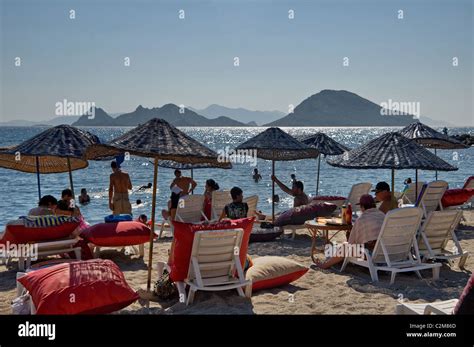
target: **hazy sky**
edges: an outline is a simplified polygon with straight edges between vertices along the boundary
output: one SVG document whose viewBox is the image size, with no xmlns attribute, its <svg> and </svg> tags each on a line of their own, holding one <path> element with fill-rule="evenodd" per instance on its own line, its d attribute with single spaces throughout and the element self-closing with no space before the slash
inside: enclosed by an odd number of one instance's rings
<svg viewBox="0 0 474 347">
<path fill-rule="evenodd" d="M 65 1 L 1 0 L 1 96 L 0 121 L 19 119 L 39 120 L 53 118 L 57 101 L 92 101 L 110 113 L 132 111 L 139 103 L 146 107 L 160 106 L 169 102 L 201 108 L 213 103 L 234 107 L 264 110 L 277 109 L 286 112 L 290 103 L 296 105 L 309 96 L 323 89 L 346 89 L 378 103 L 386 101 L 420 102 L 421 115 L 458 124 L 474 126 L 473 101 L 473 0 L 417 0 L 399 1 L 385 0 L 241 1 L 233 0 L 207 1 L 115 0 Z M 179 9 L 185 10 L 185 19 L 179 19 Z M 124 57 L 130 57 L 130 67 L 124 66 Z M 349 66 L 343 67 L 343 57 L 349 57 Z M 21 57 L 21 66 L 15 66 L 15 57 Z M 234 57 L 239 57 L 241 66 L 234 66 Z M 453 67 L 453 57 L 457 57 L 460 65 Z M 71 9 L 75 10 L 75 19 L 69 19 Z M 294 19 L 288 19 L 290 9 L 294 10 Z M 397 19 L 401 8 L 404 18 Z"/>
</svg>

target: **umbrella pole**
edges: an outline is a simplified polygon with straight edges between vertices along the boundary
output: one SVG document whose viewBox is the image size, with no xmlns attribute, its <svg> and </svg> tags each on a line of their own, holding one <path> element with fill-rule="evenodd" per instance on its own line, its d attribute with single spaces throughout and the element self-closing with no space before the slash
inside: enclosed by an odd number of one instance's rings
<svg viewBox="0 0 474 347">
<path fill-rule="evenodd" d="M 39 200 L 41 200 L 41 196 L 40 179 L 40 173 L 39 162 L 39 158 L 40 157 L 36 156 L 36 162 L 37 178 L 37 184 L 38 190 Z"/>
<path fill-rule="evenodd" d="M 156 199 L 157 185 L 158 162 L 158 158 L 155 158 L 154 163 L 153 189 L 152 205 L 151 224 L 150 236 L 149 245 L 149 253 L 148 268 L 147 287 L 147 291 L 150 291 L 151 285 L 151 273 L 152 267 L 153 247 L 153 243 L 155 224 Z"/>
<path fill-rule="evenodd" d="M 70 186 L 71 192 L 72 190 L 72 196 L 74 200 L 75 198 L 75 196 L 73 182 L 71 166 L 70 159 L 71 158 L 67 157 L 67 162 L 69 174 Z"/>
<path fill-rule="evenodd" d="M 275 210 L 274 195 L 275 197 L 275 183 L 273 179 L 272 180 L 272 222 L 274 222 Z M 274 176 L 275 172 L 275 162 L 276 161 L 272 160 L 272 176 Z"/>
<path fill-rule="evenodd" d="M 415 172 L 415 204 L 418 198 L 418 169 L 416 169 Z"/>
<path fill-rule="evenodd" d="M 191 167 L 191 179 L 195 180 L 194 179 L 193 174 L 193 170 Z M 192 196 L 194 193 L 193 189 L 191 192 Z"/>
<path fill-rule="evenodd" d="M 391 191 L 392 199 L 395 197 L 395 171 L 392 167 L 391 177 L 392 193 Z"/>
<path fill-rule="evenodd" d="M 316 196 L 318 196 L 319 187 L 320 175 L 320 160 L 321 154 L 319 154 L 318 159 L 318 169 L 317 174 L 316 191 Z"/>
<path fill-rule="evenodd" d="M 438 172 L 436 169 L 435 174 L 435 179 L 437 182 L 438 178 Z M 435 147 L 434 152 L 436 156 L 437 154 L 437 150 Z"/>
</svg>

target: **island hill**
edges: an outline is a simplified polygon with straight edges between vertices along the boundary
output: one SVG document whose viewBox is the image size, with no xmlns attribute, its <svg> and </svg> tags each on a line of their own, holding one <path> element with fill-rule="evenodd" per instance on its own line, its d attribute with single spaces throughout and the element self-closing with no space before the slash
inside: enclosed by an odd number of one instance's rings
<svg viewBox="0 0 474 347">
<path fill-rule="evenodd" d="M 403 126 L 413 122 L 413 115 L 382 116 L 382 107 L 368 100 L 348 91 L 324 90 L 309 97 L 295 107 L 294 112 L 273 121 L 263 124 L 267 126 L 377 126 Z M 256 119 L 252 122 L 243 123 L 226 115 L 222 115 L 216 118 L 208 118 L 188 108 L 180 109 L 177 105 L 167 104 L 161 107 L 151 108 L 145 108 L 140 105 L 133 112 L 122 114 L 115 118 L 111 117 L 102 108 L 96 108 L 94 119 L 87 115 L 82 116 L 72 125 L 77 126 L 134 126 L 144 123 L 153 118 L 161 118 L 176 126 L 229 126 L 233 127 L 246 126 L 255 126 L 262 119 Z M 261 115 L 259 111 L 252 111 Z M 224 106 L 222 112 L 226 112 Z M 236 117 L 235 113 L 231 116 Z"/>
</svg>

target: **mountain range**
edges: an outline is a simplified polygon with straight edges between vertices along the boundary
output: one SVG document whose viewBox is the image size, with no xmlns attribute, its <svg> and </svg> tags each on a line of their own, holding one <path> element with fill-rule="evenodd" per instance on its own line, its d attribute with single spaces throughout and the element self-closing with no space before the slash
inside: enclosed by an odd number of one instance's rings
<svg viewBox="0 0 474 347">
<path fill-rule="evenodd" d="M 411 123 L 414 119 L 412 115 L 386 116 L 381 115 L 382 107 L 354 93 L 343 90 L 324 90 L 307 98 L 294 108 L 294 112 L 286 115 L 279 111 L 254 111 L 242 108 L 231 108 L 215 104 L 199 110 L 191 107 L 181 109 L 175 104 L 166 104 L 161 107 L 146 108 L 140 105 L 133 112 L 109 114 L 101 108 L 95 108 L 95 116 L 92 120 L 88 115 L 78 116 L 63 116 L 44 121 L 38 121 L 18 120 L 6 122 L 0 122 L 0 126 L 31 126 L 68 124 L 76 126 L 134 126 L 144 123 L 153 118 L 162 118 L 176 126 L 257 126 L 261 125 L 270 126 L 403 126 Z M 422 116 L 419 121 L 434 127 L 453 126 L 447 122 L 443 122 Z"/>
</svg>

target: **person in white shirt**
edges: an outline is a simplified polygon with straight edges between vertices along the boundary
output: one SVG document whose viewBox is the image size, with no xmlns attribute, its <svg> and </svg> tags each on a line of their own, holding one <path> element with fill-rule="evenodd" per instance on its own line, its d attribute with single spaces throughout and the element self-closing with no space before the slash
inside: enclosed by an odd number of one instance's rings
<svg viewBox="0 0 474 347">
<path fill-rule="evenodd" d="M 359 204 L 361 208 L 362 214 L 354 223 L 354 224 L 348 238 L 348 243 L 352 245 L 362 245 L 370 251 L 373 250 L 385 218 L 385 214 L 383 212 L 376 208 L 375 200 L 371 195 L 367 194 L 360 197 Z M 326 269 L 343 261 L 345 257 L 338 256 L 328 258 L 325 262 L 316 264 L 319 268 Z"/>
</svg>

